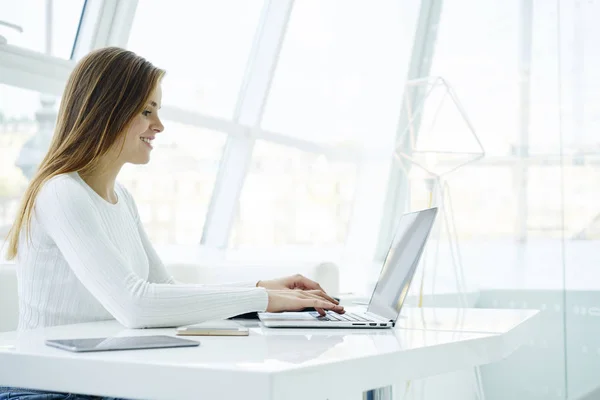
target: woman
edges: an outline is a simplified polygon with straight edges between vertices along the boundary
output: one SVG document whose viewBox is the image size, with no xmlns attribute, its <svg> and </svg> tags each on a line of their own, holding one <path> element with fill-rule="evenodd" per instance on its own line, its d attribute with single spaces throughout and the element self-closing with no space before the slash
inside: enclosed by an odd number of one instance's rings
<svg viewBox="0 0 600 400">
<path fill-rule="evenodd" d="M 177 326 L 213 319 L 221 319 L 252 311 L 276 312 L 314 307 L 321 313 L 330 310 L 342 313 L 344 309 L 323 291 L 318 284 L 299 275 L 276 280 L 218 285 L 179 284 L 169 275 L 152 246 L 142 226 L 135 203 L 129 192 L 115 180 L 124 163 L 144 164 L 149 162 L 153 139 L 164 129 L 158 115 L 162 95 L 160 82 L 165 72 L 131 52 L 117 48 L 105 48 L 91 53 L 81 60 L 72 72 L 63 95 L 56 128 L 49 150 L 27 190 L 9 237 L 8 258 L 16 258 L 20 309 L 19 330 L 58 325 L 115 319 L 128 328 L 163 327 Z"/>
</svg>

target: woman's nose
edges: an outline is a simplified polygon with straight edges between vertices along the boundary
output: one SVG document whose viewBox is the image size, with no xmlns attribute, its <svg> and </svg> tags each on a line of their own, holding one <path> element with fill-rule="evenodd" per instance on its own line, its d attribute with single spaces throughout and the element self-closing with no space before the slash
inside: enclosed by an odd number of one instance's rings
<svg viewBox="0 0 600 400">
<path fill-rule="evenodd" d="M 164 127 L 160 121 L 156 121 L 151 128 L 153 132 L 158 133 L 162 132 L 164 129 Z"/>
</svg>

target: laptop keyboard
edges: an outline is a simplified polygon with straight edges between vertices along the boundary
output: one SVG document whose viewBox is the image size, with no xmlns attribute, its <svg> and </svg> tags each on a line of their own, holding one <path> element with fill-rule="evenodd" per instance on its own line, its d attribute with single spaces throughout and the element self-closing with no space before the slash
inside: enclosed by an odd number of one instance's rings
<svg viewBox="0 0 600 400">
<path fill-rule="evenodd" d="M 334 312 L 327 312 L 325 316 L 321 316 L 318 312 L 310 312 L 310 315 L 314 317 L 318 320 L 327 321 L 334 321 L 357 322 L 373 322 L 372 320 L 368 319 L 356 314 L 350 313 L 338 314 Z"/>
</svg>

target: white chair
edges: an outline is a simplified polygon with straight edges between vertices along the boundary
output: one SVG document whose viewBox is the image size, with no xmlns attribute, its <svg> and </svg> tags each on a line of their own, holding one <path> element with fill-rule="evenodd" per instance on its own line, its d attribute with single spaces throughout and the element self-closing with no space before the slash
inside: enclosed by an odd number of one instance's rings
<svg viewBox="0 0 600 400">
<path fill-rule="evenodd" d="M 299 273 L 319 282 L 328 293 L 336 296 L 339 292 L 339 274 L 338 267 L 331 263 L 320 263 L 281 267 L 282 266 L 268 266 L 254 265 L 246 266 L 230 264 L 210 267 L 190 264 L 174 264 L 166 266 L 176 280 L 186 283 L 212 283 L 242 281 L 266 279 Z M 18 322 L 18 300 L 17 283 L 15 266 L 11 264 L 0 264 L 0 332 L 16 330 Z"/>
</svg>

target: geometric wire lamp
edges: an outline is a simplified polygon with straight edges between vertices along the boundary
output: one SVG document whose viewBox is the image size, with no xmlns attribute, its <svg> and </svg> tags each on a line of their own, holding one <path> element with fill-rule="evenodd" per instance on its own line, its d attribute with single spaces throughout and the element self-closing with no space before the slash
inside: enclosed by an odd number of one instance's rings
<svg viewBox="0 0 600 400">
<path fill-rule="evenodd" d="M 442 181 L 442 177 L 468 164 L 474 163 L 485 156 L 485 151 L 477 135 L 453 89 L 446 80 L 440 77 L 427 77 L 408 81 L 405 86 L 402 118 L 406 125 L 399 127 L 401 133 L 396 144 L 395 153 L 407 176 L 417 168 L 425 173 L 424 179 L 429 191 L 429 207 L 433 206 L 434 198 L 439 209 L 439 219 L 444 223 L 448 237 L 452 265 L 460 302 L 466 307 L 466 285 L 462 260 L 448 183 Z M 423 256 L 418 306 L 423 307 L 424 284 L 427 265 Z M 431 266 L 431 289 L 434 294 L 437 274 L 438 253 Z M 483 399 L 480 370 L 476 367 L 477 386 L 481 399 Z M 436 229 L 441 231 L 441 222 Z M 438 246 L 434 252 L 440 252 Z"/>
<path fill-rule="evenodd" d="M 466 302 L 464 295 L 466 289 L 457 232 L 452 211 L 452 206 L 448 184 L 442 182 L 442 177 L 468 164 L 474 163 L 485 156 L 485 151 L 453 89 L 446 80 L 440 77 L 427 77 L 409 81 L 405 84 L 402 121 L 405 126 L 399 126 L 400 135 L 396 144 L 395 154 L 406 174 L 421 176 L 426 183 L 429 193 L 429 208 L 435 202 L 439 209 L 439 219 L 444 222 L 447 230 L 457 290 L 461 296 L 461 301 Z M 424 262 L 422 269 L 419 306 L 423 304 L 423 288 L 426 267 Z M 437 273 L 437 260 L 432 267 L 432 293 L 435 293 L 435 280 Z M 442 224 L 438 224 L 439 230 Z"/>
<path fill-rule="evenodd" d="M 430 176 L 440 177 L 486 156 L 483 147 L 454 91 L 448 83 L 442 77 L 427 77 L 408 81 L 405 87 L 405 92 L 404 104 L 406 125 L 401 130 L 396 146 L 396 154 L 406 172 L 413 166 L 419 167 Z"/>
</svg>

